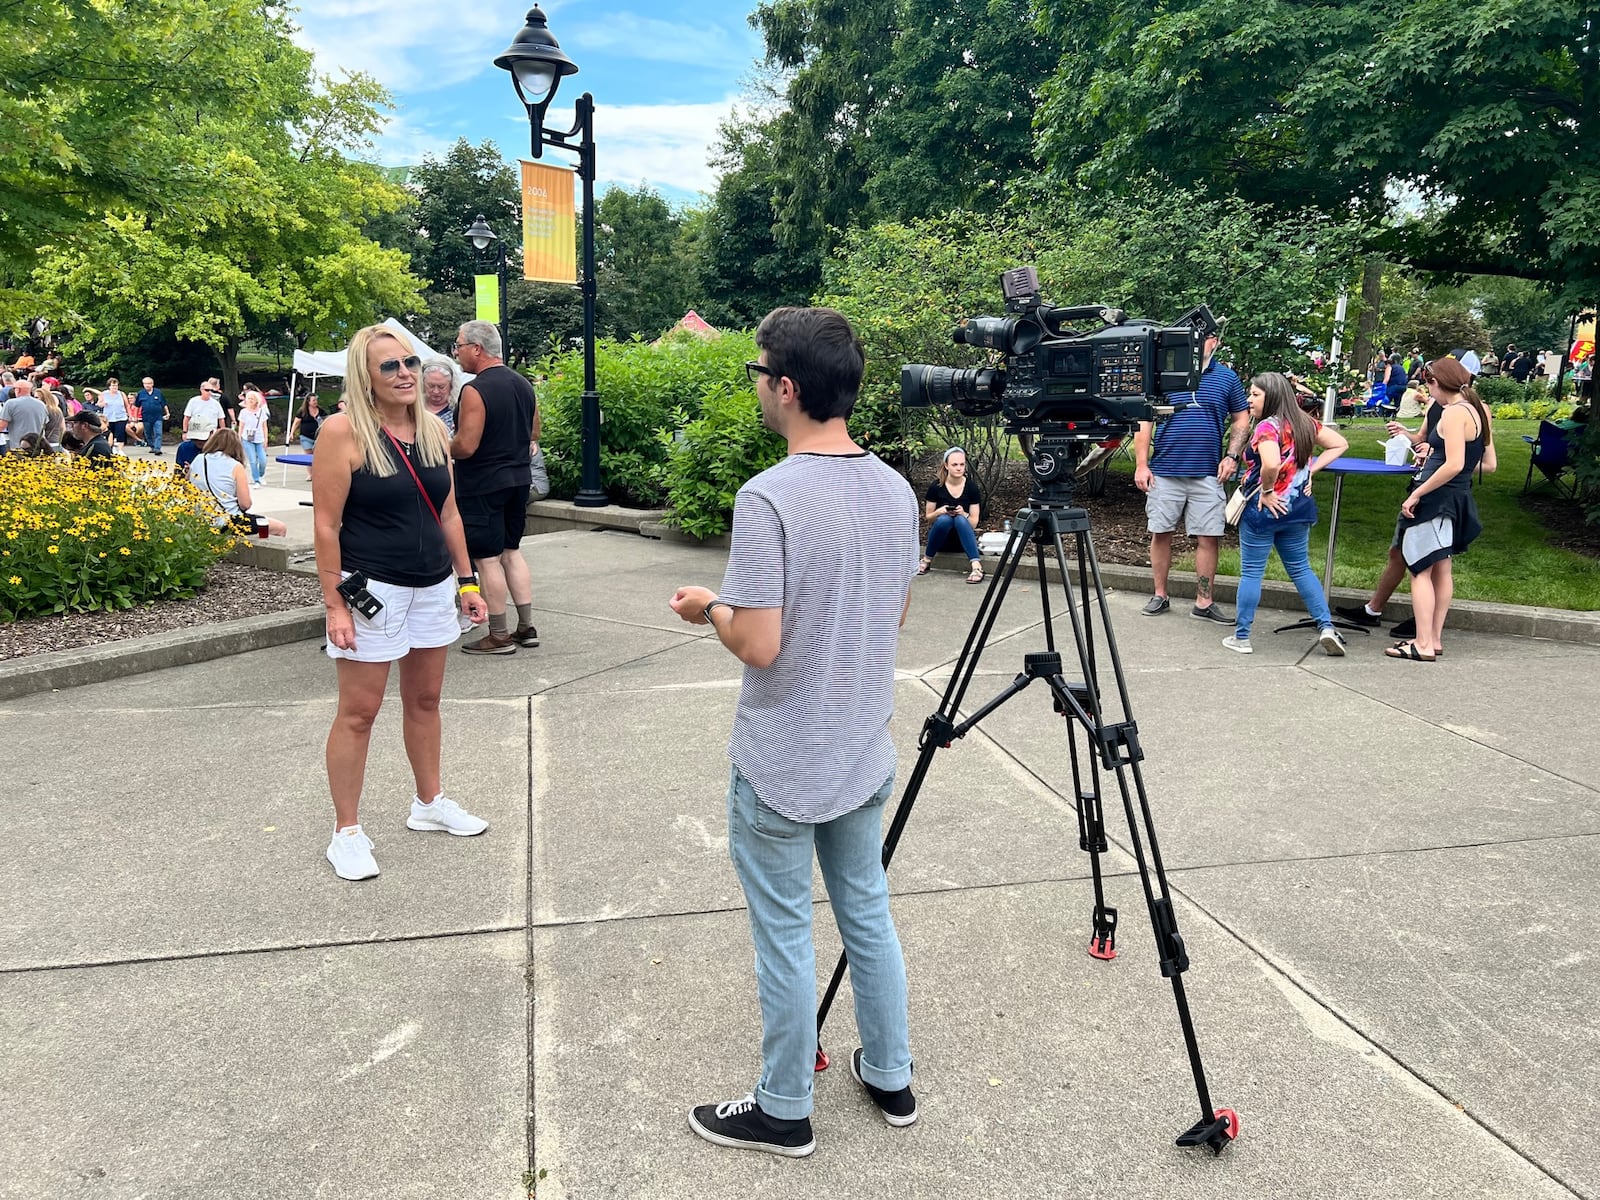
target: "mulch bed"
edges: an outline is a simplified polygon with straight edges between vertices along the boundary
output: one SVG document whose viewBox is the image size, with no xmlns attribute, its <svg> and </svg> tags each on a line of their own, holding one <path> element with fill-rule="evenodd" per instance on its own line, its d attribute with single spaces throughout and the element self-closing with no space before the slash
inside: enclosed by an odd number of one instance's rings
<svg viewBox="0 0 1600 1200">
<path fill-rule="evenodd" d="M 1521 497 L 1521 505 L 1537 517 L 1547 532 L 1550 544 L 1583 555 L 1600 558 L 1600 524 L 1590 524 L 1586 522 L 1582 506 L 1576 501 L 1548 493 L 1535 492 Z"/>
<path fill-rule="evenodd" d="M 0 625 L 0 661 L 183 629 L 199 625 L 273 613 L 320 603 L 321 591 L 317 579 L 311 575 L 270 571 L 224 562 L 212 568 L 204 591 L 189 599 L 160 601 L 128 610 L 28 618 Z"/>
</svg>

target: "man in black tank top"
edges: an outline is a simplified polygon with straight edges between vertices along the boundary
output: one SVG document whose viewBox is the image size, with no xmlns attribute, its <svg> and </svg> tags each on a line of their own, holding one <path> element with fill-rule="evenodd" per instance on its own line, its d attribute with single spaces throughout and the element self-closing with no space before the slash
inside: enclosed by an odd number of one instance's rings
<svg viewBox="0 0 1600 1200">
<path fill-rule="evenodd" d="M 469 654 L 513 654 L 519 646 L 531 648 L 540 644 L 532 619 L 531 575 L 519 547 L 523 536 L 531 481 L 531 449 L 539 434 L 539 418 L 532 384 L 502 363 L 500 331 L 490 322 L 473 320 L 462 325 L 453 349 L 463 369 L 476 377 L 462 389 L 451 451 L 455 464 L 456 501 L 489 615 L 489 634 L 462 649 Z M 507 597 L 517 608 L 518 623 L 513 631 L 507 613 Z"/>
</svg>

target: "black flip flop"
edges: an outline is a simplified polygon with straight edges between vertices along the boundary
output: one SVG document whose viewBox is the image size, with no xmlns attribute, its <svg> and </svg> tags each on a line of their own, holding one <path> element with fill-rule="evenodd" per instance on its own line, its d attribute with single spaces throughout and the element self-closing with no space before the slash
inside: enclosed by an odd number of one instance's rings
<svg viewBox="0 0 1600 1200">
<path fill-rule="evenodd" d="M 1420 653 L 1412 641 L 1399 641 L 1384 651 L 1384 655 L 1389 658 L 1409 661 L 1430 663 L 1436 661 L 1435 655 L 1424 655 Z"/>
</svg>

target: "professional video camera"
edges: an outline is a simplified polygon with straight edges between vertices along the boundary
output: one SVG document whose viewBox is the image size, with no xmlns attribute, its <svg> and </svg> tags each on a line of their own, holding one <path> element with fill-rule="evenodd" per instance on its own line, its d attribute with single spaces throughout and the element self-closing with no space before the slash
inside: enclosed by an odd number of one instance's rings
<svg viewBox="0 0 1600 1200">
<path fill-rule="evenodd" d="M 901 368 L 901 397 L 904 407 L 948 405 L 971 417 L 1002 413 L 1009 433 L 1041 435 L 1052 440 L 1097 441 L 1129 432 L 1141 422 L 1163 419 L 1176 409 L 1169 398 L 1196 390 L 1202 369 L 1204 340 L 1221 328 L 1207 307 L 1199 306 L 1168 328 L 1149 320 L 1129 319 L 1122 310 L 1102 305 L 1059 307 L 1044 303 L 1034 267 L 1017 267 L 1001 274 L 1007 317 L 970 317 L 953 331 L 955 343 L 1000 351 L 1004 365 L 964 368 L 908 363 Z M 1084 332 L 1075 327 L 1087 323 L 1099 326 Z"/>
</svg>

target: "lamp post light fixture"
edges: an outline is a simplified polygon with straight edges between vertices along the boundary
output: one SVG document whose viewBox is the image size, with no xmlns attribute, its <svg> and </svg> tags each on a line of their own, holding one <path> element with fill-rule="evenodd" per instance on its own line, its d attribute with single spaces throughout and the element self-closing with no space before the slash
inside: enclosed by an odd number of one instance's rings
<svg viewBox="0 0 1600 1200">
<path fill-rule="evenodd" d="M 545 14 L 537 5 L 527 13 L 525 25 L 502 54 L 494 59 L 495 65 L 511 73 L 516 94 L 528 112 L 531 128 L 531 155 L 538 160 L 545 146 L 576 152 L 582 188 L 583 271 L 581 289 L 583 305 L 584 387 L 581 405 L 581 457 L 580 486 L 573 503 L 585 507 L 600 507 L 609 503 L 600 481 L 600 411 L 595 372 L 595 310 L 597 290 L 595 270 L 594 222 L 595 147 L 593 137 L 594 98 L 586 92 L 575 102 L 575 123 L 566 131 L 548 130 L 543 121 L 562 77 L 576 73 L 579 67 L 566 55 L 548 29 Z"/>
<path fill-rule="evenodd" d="M 507 283 L 507 253 L 505 241 L 497 236 L 487 223 L 484 215 L 480 213 L 464 234 L 471 242 L 475 250 L 476 264 L 480 271 L 492 265 L 495 269 L 498 287 L 498 323 L 502 344 L 502 357 L 508 364 L 511 360 L 509 334 Z"/>
</svg>

